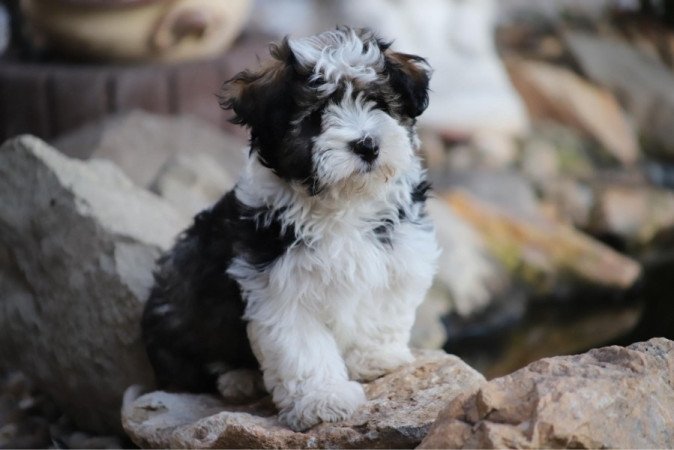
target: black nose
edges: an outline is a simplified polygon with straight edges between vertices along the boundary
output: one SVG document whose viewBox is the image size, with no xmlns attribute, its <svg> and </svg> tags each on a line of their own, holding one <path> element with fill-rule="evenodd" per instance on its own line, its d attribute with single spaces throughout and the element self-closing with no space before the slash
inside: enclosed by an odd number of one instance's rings
<svg viewBox="0 0 674 450">
<path fill-rule="evenodd" d="M 368 136 L 360 140 L 351 141 L 350 145 L 353 151 L 362 158 L 365 162 L 370 163 L 374 161 L 378 157 L 379 153 L 379 147 L 373 138 Z"/>
</svg>

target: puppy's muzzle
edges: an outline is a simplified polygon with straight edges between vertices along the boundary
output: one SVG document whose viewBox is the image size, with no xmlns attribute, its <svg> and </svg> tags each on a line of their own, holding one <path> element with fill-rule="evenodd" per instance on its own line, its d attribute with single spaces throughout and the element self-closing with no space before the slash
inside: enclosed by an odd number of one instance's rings
<svg viewBox="0 0 674 450">
<path fill-rule="evenodd" d="M 362 139 L 353 141 L 350 142 L 350 146 L 353 152 L 359 156 L 363 160 L 367 163 L 371 163 L 378 157 L 379 153 L 379 147 L 375 139 L 369 136 L 367 136 Z"/>
</svg>

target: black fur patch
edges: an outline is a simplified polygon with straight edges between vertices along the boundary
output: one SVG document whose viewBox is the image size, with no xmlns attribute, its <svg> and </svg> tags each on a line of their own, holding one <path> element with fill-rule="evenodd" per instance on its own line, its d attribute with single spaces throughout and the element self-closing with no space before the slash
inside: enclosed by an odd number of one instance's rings
<svg viewBox="0 0 674 450">
<path fill-rule="evenodd" d="M 197 215 L 193 225 L 183 233 L 172 250 L 159 260 L 155 278 L 155 284 L 145 308 L 142 320 L 143 339 L 160 388 L 200 392 L 213 391 L 217 374 L 208 368 L 222 364 L 230 368 L 257 368 L 258 363 L 252 353 L 246 333 L 246 322 L 242 319 L 244 306 L 239 285 L 225 273 L 234 255 L 243 256 L 261 270 L 282 255 L 295 240 L 294 230 L 283 228 L 274 214 L 268 211 L 246 207 L 236 199 L 231 191 L 212 208 Z M 266 214 L 271 214 L 270 220 L 264 223 L 259 218 Z"/>
<path fill-rule="evenodd" d="M 314 119 L 307 127 L 303 122 L 298 129 L 291 125 L 293 120 L 305 113 L 307 106 L 312 104 L 312 92 L 308 87 L 308 74 L 300 73 L 295 66 L 295 59 L 286 39 L 271 48 L 271 53 L 274 58 L 273 64 L 257 72 L 243 71 L 225 83 L 220 105 L 225 109 L 233 110 L 235 115 L 231 122 L 250 127 L 250 142 L 252 151 L 256 152 L 261 163 L 286 181 L 300 181 L 312 186 L 313 170 L 311 157 L 314 137 L 320 133 L 320 123 L 317 127 Z"/>
<path fill-rule="evenodd" d="M 396 223 L 388 217 L 381 220 L 380 224 L 373 229 L 373 232 L 378 241 L 387 245 L 392 245 L 392 238 Z M 428 196 L 428 192 L 431 188 L 430 182 L 423 180 L 412 189 L 410 198 L 412 203 L 425 203 Z M 408 221 L 415 221 L 426 215 L 425 210 L 422 210 L 418 217 L 408 217 L 405 208 L 399 207 L 397 211 L 398 220 L 401 222 Z"/>
<path fill-rule="evenodd" d="M 394 228 L 394 224 L 393 220 L 387 218 L 382 221 L 381 225 L 377 226 L 373 231 L 377 240 L 383 244 L 387 245 L 391 245 L 392 241 L 392 235 Z"/>
<path fill-rule="evenodd" d="M 428 193 L 431 188 L 430 182 L 424 180 L 417 184 L 414 188 L 412 192 L 411 197 L 413 203 L 425 202 L 428 197 Z"/>
<path fill-rule="evenodd" d="M 414 118 L 422 114 L 427 107 L 429 102 L 428 91 L 430 79 L 430 75 L 425 71 L 417 67 L 414 63 L 426 63 L 425 59 L 419 56 L 401 53 L 393 53 L 386 58 L 385 69 L 389 77 L 391 86 L 401 97 L 403 104 L 403 113 L 409 117 Z"/>
</svg>

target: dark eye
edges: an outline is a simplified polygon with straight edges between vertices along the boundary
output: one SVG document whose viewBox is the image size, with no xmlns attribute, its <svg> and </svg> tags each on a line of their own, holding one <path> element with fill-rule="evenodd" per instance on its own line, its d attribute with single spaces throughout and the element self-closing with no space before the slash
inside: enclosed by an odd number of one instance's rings
<svg viewBox="0 0 674 450">
<path fill-rule="evenodd" d="M 388 114 L 390 113 L 390 107 L 388 103 L 380 96 L 367 96 L 366 99 L 371 102 L 375 103 L 375 108 L 379 109 Z"/>
<path fill-rule="evenodd" d="M 311 88 L 313 89 L 317 89 L 322 83 L 323 85 L 323 80 L 321 76 L 312 76 L 308 81 L 307 85 Z"/>
</svg>

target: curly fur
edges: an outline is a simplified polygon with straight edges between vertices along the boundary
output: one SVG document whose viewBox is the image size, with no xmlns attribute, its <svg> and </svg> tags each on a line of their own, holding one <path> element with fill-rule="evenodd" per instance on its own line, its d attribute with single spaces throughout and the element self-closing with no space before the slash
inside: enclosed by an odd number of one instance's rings
<svg viewBox="0 0 674 450">
<path fill-rule="evenodd" d="M 229 398 L 233 393 L 252 395 L 256 384 L 241 375 L 260 368 L 264 384 L 280 411 L 281 420 L 294 429 L 303 430 L 319 422 L 345 419 L 366 400 L 359 380 L 371 380 L 413 359 L 407 345 L 416 310 L 431 283 L 438 251 L 425 203 L 428 186 L 419 158 L 415 119 L 426 108 L 430 69 L 423 58 L 394 52 L 370 31 L 342 28 L 307 38 L 287 39 L 272 47 L 272 62 L 258 71 L 244 71 L 226 84 L 221 105 L 235 112 L 234 122 L 250 127 L 250 158 L 237 186 L 210 209 L 199 214 L 169 253 L 160 260 L 154 288 L 143 317 L 143 335 L 160 387 L 198 391 L 218 388 Z"/>
</svg>

